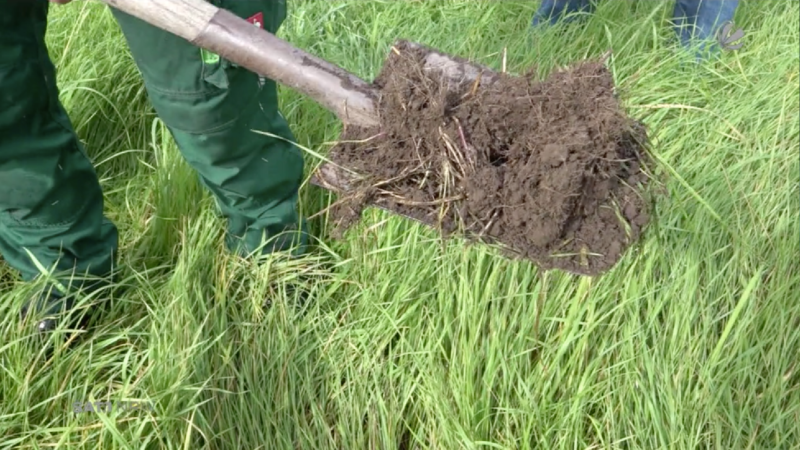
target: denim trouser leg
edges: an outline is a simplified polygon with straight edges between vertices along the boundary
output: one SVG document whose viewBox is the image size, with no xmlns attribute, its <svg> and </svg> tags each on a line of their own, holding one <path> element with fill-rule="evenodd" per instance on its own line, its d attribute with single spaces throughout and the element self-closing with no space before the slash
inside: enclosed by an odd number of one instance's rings
<svg viewBox="0 0 800 450">
<path fill-rule="evenodd" d="M 732 21 L 740 0 L 676 0 L 674 9 L 673 18 L 680 41 L 686 47 L 691 46 L 693 39 L 700 41 L 715 38 L 717 31 L 725 22 Z"/>
<path fill-rule="evenodd" d="M 589 0 L 543 0 L 539 8 L 534 15 L 531 25 L 536 26 L 542 23 L 548 23 L 553 25 L 569 14 L 579 12 L 591 12 L 593 8 L 593 3 Z M 564 22 L 571 22 L 575 17 L 571 17 L 564 20 Z"/>
</svg>

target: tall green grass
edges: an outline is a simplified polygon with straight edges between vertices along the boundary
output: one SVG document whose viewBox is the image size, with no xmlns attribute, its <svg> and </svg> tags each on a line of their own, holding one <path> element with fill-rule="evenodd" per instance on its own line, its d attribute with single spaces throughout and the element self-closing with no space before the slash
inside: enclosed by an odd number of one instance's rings
<svg viewBox="0 0 800 450">
<path fill-rule="evenodd" d="M 783 1 L 742 1 L 736 21 L 747 33 L 743 49 L 694 68 L 672 43 L 671 2 L 604 2 L 586 24 L 528 33 L 527 25 L 538 1 L 309 1 L 292 1 L 282 37 L 369 80 L 376 75 L 392 40 L 404 37 L 499 68 L 506 48 L 509 71 L 520 73 L 535 63 L 542 77 L 555 67 L 614 49 L 610 64 L 629 112 L 649 125 L 664 192 L 646 236 L 611 273 L 592 279 L 557 273 L 542 274 L 529 263 L 508 261 L 481 247 L 441 241 L 433 231 L 378 211 L 367 211 L 362 223 L 339 241 L 328 238 L 326 216 L 311 223 L 318 241 L 312 255 L 297 261 L 271 260 L 260 266 L 227 255 L 222 242 L 224 223 L 151 109 L 121 33 L 104 6 L 82 2 L 52 9 L 48 42 L 59 71 L 62 98 L 99 171 L 107 199 L 107 212 L 120 228 L 126 291 L 112 306 L 99 328 L 73 349 L 46 359 L 17 319 L 20 304 L 36 288 L 13 280 L 14 272 L 0 264 L 0 279 L 8 279 L 0 306 L 0 448 L 331 449 L 404 449 L 655 448 L 800 449 L 800 250 L 798 190 L 800 5 Z M 280 101 L 301 146 L 323 153 L 341 129 L 332 114 L 300 95 L 284 89 Z M 138 399 L 155 403 L 153 412 L 72 413 L 74 402 Z M 302 272 L 314 275 L 312 302 L 302 311 L 282 288 Z M 330 195 L 308 184 L 302 189 L 302 208 L 310 215 L 330 203 Z M 279 300 L 267 311 L 260 306 L 265 296 Z"/>
</svg>

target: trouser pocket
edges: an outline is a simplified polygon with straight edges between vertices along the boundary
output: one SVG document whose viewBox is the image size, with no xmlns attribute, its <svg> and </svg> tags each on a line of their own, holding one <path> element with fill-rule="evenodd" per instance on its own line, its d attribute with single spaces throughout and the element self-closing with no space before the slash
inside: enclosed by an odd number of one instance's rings
<svg viewBox="0 0 800 450">
<path fill-rule="evenodd" d="M 261 95 L 262 83 L 259 76 L 243 68 L 237 67 L 218 55 L 202 50 L 183 39 L 118 10 L 111 9 L 122 30 L 138 68 L 141 72 L 152 103 L 162 120 L 171 128 L 191 133 L 201 133 L 215 131 L 229 125 Z M 212 4 L 230 11 L 244 19 L 258 15 L 263 16 L 264 28 L 275 33 L 286 15 L 284 0 L 212 0 Z"/>
</svg>

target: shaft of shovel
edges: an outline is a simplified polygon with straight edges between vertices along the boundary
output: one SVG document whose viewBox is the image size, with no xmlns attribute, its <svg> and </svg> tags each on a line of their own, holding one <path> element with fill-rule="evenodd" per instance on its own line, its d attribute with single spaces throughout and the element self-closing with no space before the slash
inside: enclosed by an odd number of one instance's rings
<svg viewBox="0 0 800 450">
<path fill-rule="evenodd" d="M 166 31 L 183 38 L 194 45 L 215 53 L 230 61 L 306 95 L 337 115 L 343 123 L 367 127 L 379 124 L 374 91 L 370 85 L 358 77 L 332 64 L 293 46 L 287 42 L 223 9 L 219 8 L 203 0 L 100 0 L 108 5 Z"/>
</svg>

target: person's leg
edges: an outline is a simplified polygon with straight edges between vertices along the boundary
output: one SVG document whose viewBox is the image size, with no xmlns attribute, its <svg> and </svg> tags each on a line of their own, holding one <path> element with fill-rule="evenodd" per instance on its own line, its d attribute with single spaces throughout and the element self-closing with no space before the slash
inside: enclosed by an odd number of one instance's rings
<svg viewBox="0 0 800 450">
<path fill-rule="evenodd" d="M 103 216 L 103 197 L 96 173 L 77 137 L 70 121 L 58 98 L 55 69 L 49 58 L 44 41 L 49 3 L 45 0 L 6 2 L 0 10 L 0 252 L 7 264 L 20 272 L 24 280 L 32 280 L 40 274 L 32 257 L 44 268 L 80 276 L 105 276 L 111 271 L 117 246 L 117 231 L 114 225 Z M 54 299 L 42 299 L 47 312 L 54 313 L 64 305 Z"/>
<path fill-rule="evenodd" d="M 278 111 L 276 84 L 270 80 L 263 80 L 257 75 L 208 53 L 169 33 L 157 29 L 134 17 L 112 9 L 129 45 L 137 65 L 142 73 L 149 97 L 158 114 L 170 131 L 184 157 L 199 174 L 203 183 L 214 195 L 228 221 L 227 241 L 230 248 L 243 254 L 255 252 L 268 238 L 270 242 L 263 251 L 283 250 L 296 243 L 302 252 L 307 238 L 296 208 L 299 187 L 303 177 L 303 160 L 301 152 L 291 143 L 251 131 L 268 132 L 294 142 L 293 136 L 286 121 Z M 284 0 L 217 0 L 211 2 L 246 19 L 261 14 L 263 27 L 274 34 L 286 15 Z M 279 238 L 273 239 L 286 230 Z"/>
<path fill-rule="evenodd" d="M 696 42 L 701 44 L 699 58 L 703 53 L 709 42 L 714 43 L 719 29 L 727 22 L 732 22 L 740 0 L 676 0 L 673 13 L 673 21 L 675 25 L 675 30 L 683 46 L 689 48 Z M 716 45 L 712 45 L 716 51 Z"/>
<path fill-rule="evenodd" d="M 543 0 L 532 19 L 532 26 L 538 26 L 542 24 L 554 25 L 560 21 L 567 23 L 574 21 L 577 16 L 568 16 L 571 14 L 579 12 L 589 13 L 593 11 L 594 5 L 591 0 Z"/>
</svg>

